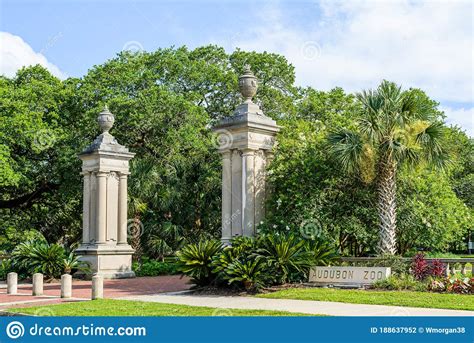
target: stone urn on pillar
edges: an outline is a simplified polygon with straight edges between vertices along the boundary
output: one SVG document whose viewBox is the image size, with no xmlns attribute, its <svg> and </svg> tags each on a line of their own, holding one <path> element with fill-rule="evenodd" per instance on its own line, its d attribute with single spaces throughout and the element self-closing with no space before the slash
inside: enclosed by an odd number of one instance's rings
<svg viewBox="0 0 474 343">
<path fill-rule="evenodd" d="M 102 132 L 91 145 L 78 155 L 82 162 L 83 188 L 83 232 L 82 243 L 76 251 L 81 256 L 81 260 L 89 263 L 93 272 L 105 278 L 127 278 L 136 276 L 132 270 L 132 255 L 134 251 L 127 241 L 127 179 L 129 174 L 129 161 L 135 156 L 127 148 L 119 144 L 109 132 L 115 121 L 114 115 L 105 107 L 98 117 L 97 121 Z"/>
<path fill-rule="evenodd" d="M 275 121 L 265 115 L 258 105 L 252 101 L 257 91 L 258 81 L 248 65 L 244 67 L 244 72 L 239 78 L 239 89 L 244 101 L 237 107 L 232 116 L 225 118 L 218 123 L 213 129 L 217 135 L 218 145 L 218 150 L 222 157 L 222 241 L 227 244 L 234 236 L 255 236 L 257 225 L 265 218 L 265 201 L 268 191 L 266 183 L 266 170 L 273 156 L 272 151 L 275 144 L 275 137 L 280 128 Z"/>
</svg>

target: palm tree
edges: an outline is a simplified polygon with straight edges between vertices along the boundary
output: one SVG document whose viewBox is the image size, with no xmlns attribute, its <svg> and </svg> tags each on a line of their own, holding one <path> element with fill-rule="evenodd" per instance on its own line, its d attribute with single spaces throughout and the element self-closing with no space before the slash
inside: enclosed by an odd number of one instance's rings
<svg viewBox="0 0 474 343">
<path fill-rule="evenodd" d="M 340 164 L 346 173 L 357 174 L 366 182 L 376 181 L 377 205 L 379 220 L 379 239 L 378 250 L 380 254 L 395 254 L 397 250 L 396 241 L 396 179 L 397 169 L 403 164 L 416 165 L 421 163 L 442 167 L 446 161 L 446 157 L 441 140 L 444 133 L 443 124 L 437 120 L 437 112 L 433 109 L 433 105 L 420 91 L 414 90 L 402 91 L 401 87 L 391 82 L 383 81 L 376 90 L 370 90 L 357 94 L 357 98 L 362 107 L 355 130 L 343 130 L 329 135 L 328 140 L 331 153 Z"/>
</svg>

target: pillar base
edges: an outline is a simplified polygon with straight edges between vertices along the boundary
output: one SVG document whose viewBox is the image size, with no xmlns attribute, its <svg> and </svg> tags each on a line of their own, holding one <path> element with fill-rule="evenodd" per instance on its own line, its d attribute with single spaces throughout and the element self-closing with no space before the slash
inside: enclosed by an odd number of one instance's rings
<svg viewBox="0 0 474 343">
<path fill-rule="evenodd" d="M 135 274 L 132 269 L 132 254 L 134 253 L 134 249 L 128 244 L 112 246 L 105 244 L 88 244 L 82 245 L 75 252 L 82 257 L 79 259 L 89 264 L 91 269 L 92 273 L 99 275 L 106 279 L 133 278 Z"/>
<path fill-rule="evenodd" d="M 230 237 L 222 237 L 221 239 L 221 243 L 225 246 L 229 246 L 232 244 L 230 243 L 232 238 Z"/>
</svg>

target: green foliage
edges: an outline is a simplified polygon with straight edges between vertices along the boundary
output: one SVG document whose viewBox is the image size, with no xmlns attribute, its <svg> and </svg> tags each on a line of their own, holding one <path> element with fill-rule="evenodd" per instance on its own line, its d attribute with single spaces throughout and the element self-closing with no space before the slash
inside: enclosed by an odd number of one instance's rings
<svg viewBox="0 0 474 343">
<path fill-rule="evenodd" d="M 191 244 L 184 247 L 179 254 L 181 269 L 185 274 L 198 279 L 194 281 L 197 285 L 206 285 L 216 281 L 216 284 L 224 284 L 240 287 L 250 291 L 256 291 L 265 286 L 285 283 L 289 281 L 300 281 L 306 279 L 310 268 L 315 265 L 324 265 L 336 257 L 333 247 L 328 244 L 320 242 L 309 242 L 292 234 L 287 235 L 275 233 L 261 235 L 256 238 L 244 237 L 237 237 L 232 240 L 230 245 L 220 250 L 212 257 L 212 261 L 209 266 L 210 255 L 215 252 L 214 241 L 208 241 L 199 245 Z"/>
<path fill-rule="evenodd" d="M 222 244 L 216 240 L 204 240 L 194 244 L 189 244 L 183 247 L 178 253 L 178 263 L 180 271 L 189 276 L 192 277 L 192 282 L 199 286 L 203 286 L 211 284 L 215 280 L 215 275 L 212 270 L 211 265 L 212 259 L 222 251 Z"/>
<path fill-rule="evenodd" d="M 81 256 L 78 255 L 72 250 L 65 249 L 65 257 L 63 260 L 63 269 L 64 273 L 69 274 L 71 274 L 77 271 L 79 271 L 85 274 L 91 274 L 91 270 L 89 265 L 85 262 L 80 260 Z"/>
<path fill-rule="evenodd" d="M 29 278 L 33 273 L 42 273 L 48 279 L 58 278 L 64 273 L 70 273 L 78 270 L 84 272 L 89 272 L 89 267 L 83 262 L 79 261 L 79 257 L 72 251 L 68 251 L 62 246 L 56 243 L 50 245 L 44 238 L 33 241 L 28 241 L 20 243 L 13 251 L 11 257 L 11 269 L 16 272 L 22 275 L 26 274 Z"/>
<path fill-rule="evenodd" d="M 35 273 L 40 272 L 44 274 L 46 278 L 56 278 L 60 276 L 64 270 L 64 259 L 66 258 L 64 249 L 59 244 L 49 244 L 45 241 L 30 241 L 21 243 L 16 247 L 12 253 L 13 265 L 17 268 L 27 270 L 31 273 Z"/>
<path fill-rule="evenodd" d="M 357 179 L 347 178 L 327 153 L 326 137 L 329 129 L 350 124 L 358 111 L 353 96 L 344 94 L 339 88 L 328 92 L 309 92 L 311 98 L 303 100 L 302 110 L 305 118 L 290 118 L 282 122 L 283 128 L 278 137 L 278 145 L 269 175 L 274 190 L 268 204 L 268 221 L 277 225 L 272 230 L 284 231 L 287 226 L 295 233 L 306 231 L 306 227 L 315 231 L 316 236 L 324 240 L 333 240 L 338 246 L 341 252 L 356 255 L 369 254 L 377 238 L 376 221 L 376 213 L 373 208 L 374 198 L 372 185 L 368 186 Z M 324 109 L 324 113 L 318 113 Z"/>
<path fill-rule="evenodd" d="M 260 81 L 255 101 L 282 126 L 269 176 L 274 192 L 268 204 L 267 220 L 277 225 L 277 231 L 286 231 L 286 225 L 296 236 L 309 221 L 318 227 L 316 237 L 336 243 L 340 254 L 361 256 L 373 254 L 377 238 L 375 184 L 366 182 L 375 176 L 372 166 L 381 152 L 370 144 L 359 144 L 358 150 L 366 161 L 358 166 L 359 176 L 349 178 L 328 153 L 327 134 L 334 131 L 360 132 L 363 102 L 339 88 L 324 92 L 309 88 L 295 88 L 294 67 L 282 56 L 276 54 L 236 51 L 230 54 L 215 45 L 191 49 L 185 47 L 162 49 L 148 53 L 132 54 L 124 51 L 114 58 L 93 67 L 82 78 L 57 79 L 41 66 L 22 68 L 13 79 L 0 76 L 0 249 L 10 253 L 18 243 L 30 238 L 30 227 L 35 227 L 50 241 L 70 245 L 80 239 L 81 191 L 80 163 L 76 155 L 99 134 L 96 117 L 106 102 L 117 118 L 112 132 L 120 143 L 128 146 L 136 155 L 131 164 L 129 217 L 139 219 L 143 224 L 144 231 L 137 243 L 145 256 L 160 259 L 170 256 L 187 244 L 220 237 L 220 164 L 215 138 L 209 129 L 217 120 L 230 115 L 241 100 L 237 91 L 238 76 L 248 62 Z M 402 96 L 408 110 L 420 103 L 422 116 L 402 130 L 389 131 L 396 143 L 390 149 L 405 162 L 416 161 L 414 152 L 419 152 L 420 160 L 432 162 L 424 150 L 440 157 L 440 147 L 449 152 L 451 163 L 444 174 L 426 170 L 424 163 L 414 171 L 400 170 L 398 177 L 398 222 L 400 251 L 409 254 L 419 247 L 442 251 L 462 249 L 467 224 L 472 216 L 472 187 L 473 183 L 472 142 L 459 128 L 447 129 L 438 123 L 444 118 L 436 103 L 419 90 L 408 90 Z M 394 116 L 365 118 L 382 120 L 384 128 L 406 124 L 404 114 L 388 109 Z M 376 137 L 368 125 L 364 125 L 366 137 Z M 447 133 L 439 144 L 440 133 Z"/>
<path fill-rule="evenodd" d="M 7 278 L 8 273 L 12 272 L 13 270 L 12 263 L 10 259 L 8 258 L 3 258 L 0 263 L 0 280 L 6 280 Z M 22 276 L 23 275 L 20 275 L 20 279 Z"/>
<path fill-rule="evenodd" d="M 212 264 L 213 271 L 217 276 L 217 280 L 219 284 L 225 284 L 243 288 L 250 292 L 257 291 L 266 285 L 272 284 L 275 279 L 271 265 L 259 253 L 260 239 L 248 237 L 236 237 L 232 239 L 231 245 L 224 248 L 222 252 L 213 259 Z"/>
<path fill-rule="evenodd" d="M 132 268 L 135 273 L 137 277 L 148 276 L 171 275 L 179 274 L 179 270 L 178 265 L 174 262 L 165 262 L 145 259 L 139 262 L 134 262 Z"/>
<path fill-rule="evenodd" d="M 397 275 L 408 274 L 410 267 L 410 262 L 405 261 L 403 256 L 399 255 L 384 254 L 386 255 L 381 255 L 373 258 L 372 260 L 364 262 L 357 262 L 357 266 L 378 267 L 390 267 L 392 275 Z M 340 262 L 341 265 L 350 265 L 348 266 L 354 265 L 350 262 Z"/>
<path fill-rule="evenodd" d="M 145 230 L 140 238 L 141 251 L 155 259 L 171 255 L 186 243 L 194 243 L 203 238 L 218 237 L 220 228 L 220 167 L 215 138 L 209 129 L 218 119 L 230 115 L 241 100 L 237 90 L 237 79 L 245 64 L 250 63 L 261 83 L 256 99 L 270 116 L 276 118 L 294 112 L 294 101 L 297 91 L 294 85 L 294 69 L 283 56 L 267 53 L 236 51 L 228 55 L 224 49 L 214 46 L 206 46 L 191 50 L 185 47 L 162 49 L 149 53 L 134 54 L 123 52 L 102 64 L 92 67 L 85 76 L 61 81 L 39 66 L 22 69 L 13 79 L 0 77 L 0 191 L 2 195 L 0 202 L 0 235 L 9 227 L 21 232 L 35 226 L 51 241 L 63 241 L 69 244 L 78 241 L 80 237 L 81 191 L 80 163 L 76 155 L 99 134 L 96 119 L 105 102 L 117 117 L 112 132 L 120 143 L 128 146 L 136 155 L 131 164 L 129 218 L 139 218 Z"/>
<path fill-rule="evenodd" d="M 400 275 L 393 275 L 383 280 L 380 280 L 373 284 L 373 288 L 377 289 L 396 290 L 402 290 L 423 291 L 427 291 L 427 284 L 424 282 L 416 280 L 412 275 L 406 274 L 402 274 Z"/>
<path fill-rule="evenodd" d="M 347 174 L 354 175 L 366 183 L 376 180 L 375 186 L 377 191 L 377 206 L 379 218 L 379 237 L 378 252 L 395 254 L 397 250 L 396 241 L 396 178 L 397 170 L 404 164 L 411 166 L 423 165 L 441 167 L 446 165 L 447 156 L 446 146 L 442 145 L 446 130 L 440 120 L 440 113 L 436 109 L 437 104 L 432 101 L 421 91 L 411 89 L 407 91 L 402 91 L 401 87 L 392 82 L 384 81 L 374 90 L 364 91 L 356 95 L 363 108 L 356 121 L 357 125 L 355 129 L 343 129 L 333 132 L 328 135 L 329 150 L 333 158 Z"/>
<path fill-rule="evenodd" d="M 3 235 L 0 235 L 0 250 L 8 254 L 12 252 L 17 245 L 22 242 L 40 240 L 44 240 L 44 236 L 36 230 L 32 229 L 21 231 L 16 230 L 11 227 L 7 227 L 4 231 Z"/>
<path fill-rule="evenodd" d="M 13 79 L 0 78 L 0 192 L 3 196 L 0 200 L 0 214 L 2 221 L 0 231 L 2 235 L 8 228 L 22 232 L 35 226 L 49 237 L 64 237 L 66 241 L 74 241 L 79 232 L 80 224 L 79 220 L 80 206 L 78 192 L 70 192 L 80 187 L 80 176 L 73 171 L 80 166 L 76 158 L 75 144 L 68 139 L 69 128 L 66 122 L 70 115 L 69 109 L 65 109 L 73 91 L 63 82 L 51 75 L 46 69 L 38 65 L 19 70 Z"/>
<path fill-rule="evenodd" d="M 223 278 L 228 280 L 229 284 L 238 283 L 242 284 L 247 291 L 256 291 L 264 287 L 266 281 L 268 281 L 269 277 L 268 271 L 269 269 L 268 265 L 262 256 L 256 256 L 255 258 L 246 260 L 236 259 L 224 269 Z"/>
<path fill-rule="evenodd" d="M 401 173 L 398 186 L 398 235 L 399 249 L 402 254 L 411 254 L 420 249 L 437 251 L 464 250 L 466 246 L 465 239 L 472 224 L 472 211 L 456 195 L 452 189 L 446 176 L 430 171 L 423 170 L 419 171 L 408 170 Z"/>
<path fill-rule="evenodd" d="M 307 242 L 304 240 L 292 234 L 288 235 L 270 234 L 259 236 L 259 247 L 258 252 L 259 256 L 262 256 L 272 268 L 279 283 L 285 283 L 289 281 L 289 276 L 293 273 L 301 273 L 305 275 L 313 264 L 314 261 L 313 256 L 307 247 Z"/>
</svg>

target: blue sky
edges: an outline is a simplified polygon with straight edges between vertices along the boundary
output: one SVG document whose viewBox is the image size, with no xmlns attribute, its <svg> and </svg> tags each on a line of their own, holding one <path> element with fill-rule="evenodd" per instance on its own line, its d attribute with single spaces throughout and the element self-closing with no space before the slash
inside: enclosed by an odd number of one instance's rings
<svg viewBox="0 0 474 343">
<path fill-rule="evenodd" d="M 398 82 L 407 87 L 420 87 L 440 103 L 448 117 L 447 122 L 460 125 L 473 137 L 474 98 L 473 91 L 473 4 L 469 1 L 322 1 L 124 1 L 70 1 L 48 0 L 40 1 L 0 0 L 0 73 L 11 77 L 21 65 L 41 63 L 59 77 L 82 76 L 92 65 L 102 63 L 124 49 L 143 49 L 149 51 L 162 47 L 186 45 L 190 48 L 213 43 L 224 46 L 228 52 L 238 47 L 246 50 L 269 51 L 284 54 L 296 69 L 297 84 L 326 90 L 339 85 L 350 92 L 376 86 L 383 77 Z"/>
</svg>

